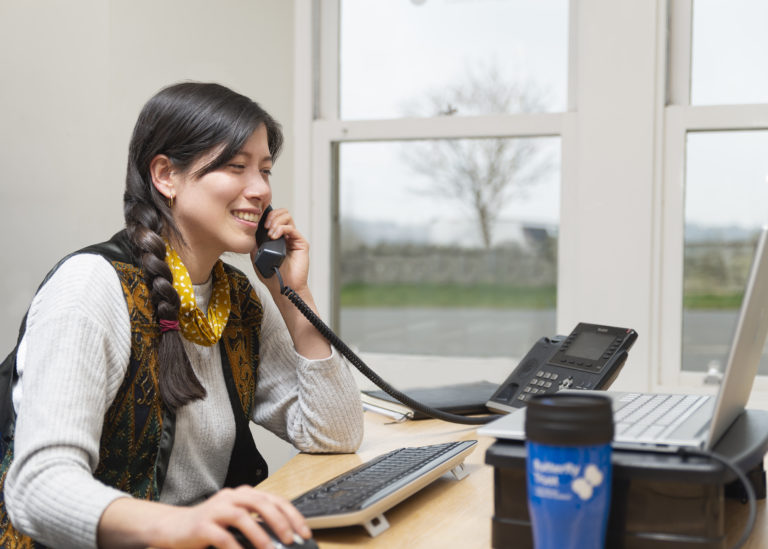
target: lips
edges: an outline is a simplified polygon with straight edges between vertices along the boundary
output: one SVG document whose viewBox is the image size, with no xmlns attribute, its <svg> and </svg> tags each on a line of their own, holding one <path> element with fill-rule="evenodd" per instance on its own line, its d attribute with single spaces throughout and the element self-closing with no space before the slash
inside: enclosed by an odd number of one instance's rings
<svg viewBox="0 0 768 549">
<path fill-rule="evenodd" d="M 239 219 L 250 222 L 257 223 L 259 220 L 261 214 L 247 211 L 234 211 L 233 216 Z"/>
</svg>

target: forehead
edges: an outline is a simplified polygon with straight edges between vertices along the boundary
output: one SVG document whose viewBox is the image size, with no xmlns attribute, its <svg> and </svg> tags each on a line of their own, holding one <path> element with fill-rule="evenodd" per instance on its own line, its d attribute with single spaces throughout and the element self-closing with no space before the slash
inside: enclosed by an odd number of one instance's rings
<svg viewBox="0 0 768 549">
<path fill-rule="evenodd" d="M 257 128 L 244 144 L 238 153 L 240 155 L 246 155 L 258 161 L 267 160 L 271 160 L 271 154 L 269 150 L 268 136 L 266 126 L 263 124 Z"/>
</svg>

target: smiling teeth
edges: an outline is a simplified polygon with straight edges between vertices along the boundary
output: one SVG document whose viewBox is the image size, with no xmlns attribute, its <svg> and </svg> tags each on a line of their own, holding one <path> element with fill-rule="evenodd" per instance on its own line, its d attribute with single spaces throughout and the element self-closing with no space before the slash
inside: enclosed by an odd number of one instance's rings
<svg viewBox="0 0 768 549">
<path fill-rule="evenodd" d="M 258 222 L 260 216 L 256 214 L 248 212 L 235 212 L 234 215 L 235 217 L 251 222 Z"/>
</svg>

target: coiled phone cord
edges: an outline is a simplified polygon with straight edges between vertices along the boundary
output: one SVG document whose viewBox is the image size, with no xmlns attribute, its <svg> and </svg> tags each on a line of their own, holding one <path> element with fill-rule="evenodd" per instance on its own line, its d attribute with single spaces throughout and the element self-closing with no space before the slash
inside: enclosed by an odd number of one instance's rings
<svg viewBox="0 0 768 549">
<path fill-rule="evenodd" d="M 454 423 L 470 425 L 482 425 L 498 418 L 498 414 L 480 417 L 468 417 L 450 413 L 445 411 L 427 406 L 411 398 L 390 385 L 366 365 L 312 310 L 290 287 L 284 285 L 279 269 L 275 266 L 274 270 L 278 278 L 281 294 L 285 295 L 322 335 L 348 360 L 366 377 L 391 396 L 412 409 L 421 412 L 430 417 Z"/>
<path fill-rule="evenodd" d="M 421 404 L 390 385 L 372 370 L 320 319 L 294 290 L 284 284 L 278 268 L 275 266 L 274 270 L 278 278 L 281 294 L 286 296 L 323 336 L 366 377 L 391 396 L 411 408 L 434 418 L 454 423 L 473 425 L 487 424 L 500 416 L 492 415 L 480 417 L 468 417 L 450 413 Z M 749 506 L 749 516 L 741 537 L 734 545 L 734 549 L 741 548 L 748 539 L 753 529 L 756 518 L 756 498 L 754 490 L 746 475 L 734 464 L 726 458 L 712 452 L 704 452 L 688 449 L 680 449 L 679 454 L 684 458 L 688 456 L 698 456 L 717 460 L 735 474 L 744 488 Z M 680 541 L 683 536 L 658 534 L 650 536 L 658 541 Z"/>
</svg>

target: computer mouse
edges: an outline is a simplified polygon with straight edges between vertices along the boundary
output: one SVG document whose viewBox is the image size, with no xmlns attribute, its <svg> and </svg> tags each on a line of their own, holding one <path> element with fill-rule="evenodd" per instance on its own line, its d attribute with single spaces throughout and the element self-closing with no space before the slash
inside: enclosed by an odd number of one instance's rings
<svg viewBox="0 0 768 549">
<path fill-rule="evenodd" d="M 311 538 L 307 540 L 301 538 L 298 534 L 294 534 L 295 541 L 289 545 L 284 544 L 265 522 L 260 522 L 259 525 L 266 532 L 276 549 L 319 549 L 317 543 Z M 253 545 L 238 529 L 232 527 L 228 530 L 233 534 L 240 545 L 245 549 L 255 549 Z"/>
</svg>

